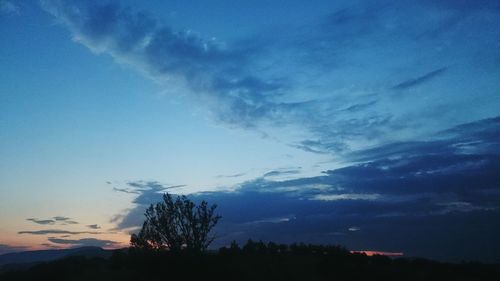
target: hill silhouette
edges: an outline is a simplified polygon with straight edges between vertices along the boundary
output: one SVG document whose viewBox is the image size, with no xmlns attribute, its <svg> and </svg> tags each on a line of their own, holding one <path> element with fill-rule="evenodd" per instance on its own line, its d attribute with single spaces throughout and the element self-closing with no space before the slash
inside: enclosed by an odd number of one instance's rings
<svg viewBox="0 0 500 281">
<path fill-rule="evenodd" d="M 9 253 L 0 255 L 0 273 L 11 270 L 15 270 L 26 269 L 40 263 L 52 261 L 72 256 L 94 257 L 109 258 L 112 254 L 112 250 L 105 250 L 99 247 L 86 246 L 88 247 L 80 247 L 68 249 L 59 249 L 47 250 L 29 251 Z"/>
<path fill-rule="evenodd" d="M 69 256 L 93 256 L 107 257 L 111 256 L 111 252 L 98 247 L 87 246 L 89 247 L 82 247 L 67 249 L 44 250 L 34 251 L 29 251 L 9 253 L 0 255 L 0 266 L 3 266 L 9 264 L 32 263 L 37 262 L 42 262 L 54 260 Z"/>
<path fill-rule="evenodd" d="M 242 247 L 233 242 L 229 247 L 222 248 L 218 251 L 198 252 L 181 251 L 177 252 L 144 250 L 135 248 L 115 250 L 110 257 L 70 256 L 59 260 L 41 263 L 26 269 L 11 270 L 0 274 L 0 281 L 12 280 L 369 280 L 498 280 L 500 273 L 500 266 L 476 263 L 462 263 L 458 264 L 444 263 L 424 259 L 406 258 L 392 258 L 378 255 L 370 256 L 351 252 L 340 246 L 294 244 L 288 245 L 272 243 L 256 242 L 250 240 Z"/>
</svg>

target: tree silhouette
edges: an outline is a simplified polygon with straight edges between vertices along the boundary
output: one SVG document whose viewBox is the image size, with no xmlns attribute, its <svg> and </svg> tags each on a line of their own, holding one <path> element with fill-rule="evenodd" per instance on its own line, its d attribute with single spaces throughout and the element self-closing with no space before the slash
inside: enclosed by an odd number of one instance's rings
<svg viewBox="0 0 500 281">
<path fill-rule="evenodd" d="M 209 235 L 211 230 L 217 223 L 222 216 L 215 214 L 216 204 L 209 207 L 207 201 L 202 201 L 198 206 L 185 196 L 178 196 L 175 200 L 170 194 L 166 193 L 163 197 L 163 201 L 156 204 L 151 204 L 144 214 L 146 218 L 140 231 L 137 235 L 133 234 L 130 242 L 133 247 L 145 249 L 178 251 L 183 250 L 200 252 L 206 250 L 215 237 Z"/>
</svg>

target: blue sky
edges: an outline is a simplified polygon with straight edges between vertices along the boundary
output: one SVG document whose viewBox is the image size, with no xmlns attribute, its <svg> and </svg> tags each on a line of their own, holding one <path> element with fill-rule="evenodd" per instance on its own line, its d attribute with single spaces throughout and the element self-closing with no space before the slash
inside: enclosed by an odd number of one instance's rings
<svg viewBox="0 0 500 281">
<path fill-rule="evenodd" d="M 0 0 L 0 251 L 90 245 L 115 247 L 126 244 L 129 236 L 141 224 L 143 209 L 168 190 L 217 203 L 224 218 L 218 229 L 217 246 L 250 238 L 289 242 L 340 243 L 354 250 L 381 250 L 442 259 L 475 259 L 498 262 L 498 249 L 500 192 L 497 171 L 500 166 L 500 30 L 499 1 L 310 1 L 183 1 L 24 1 Z"/>
</svg>

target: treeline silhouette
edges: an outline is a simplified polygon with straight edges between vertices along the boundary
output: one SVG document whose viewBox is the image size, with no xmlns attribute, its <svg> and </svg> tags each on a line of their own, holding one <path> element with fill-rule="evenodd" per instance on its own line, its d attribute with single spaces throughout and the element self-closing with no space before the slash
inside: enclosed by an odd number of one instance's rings
<svg viewBox="0 0 500 281">
<path fill-rule="evenodd" d="M 500 268 L 496 265 L 489 265 L 477 263 L 444 263 L 423 259 L 399 258 L 391 258 L 384 256 L 368 256 L 364 254 L 352 253 L 340 246 L 293 244 L 289 245 L 272 243 L 256 242 L 250 240 L 241 247 L 235 241 L 228 247 L 222 248 L 218 251 L 195 252 L 189 251 L 159 251 L 134 248 L 115 250 L 110 258 L 92 258 L 76 256 L 37 265 L 28 269 L 7 272 L 0 275 L 1 281 L 14 280 L 500 280 Z"/>
</svg>

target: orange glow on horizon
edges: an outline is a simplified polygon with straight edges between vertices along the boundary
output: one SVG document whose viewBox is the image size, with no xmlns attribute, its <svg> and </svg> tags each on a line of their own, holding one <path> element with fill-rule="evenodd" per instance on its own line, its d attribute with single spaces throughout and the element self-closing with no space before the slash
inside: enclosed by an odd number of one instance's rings
<svg viewBox="0 0 500 281">
<path fill-rule="evenodd" d="M 402 256 L 405 254 L 402 252 L 390 252 L 378 251 L 364 250 L 361 250 L 357 251 L 349 251 L 352 253 L 362 254 L 366 254 L 368 256 L 380 255 L 387 256 Z"/>
</svg>

